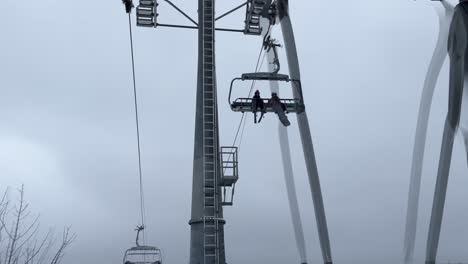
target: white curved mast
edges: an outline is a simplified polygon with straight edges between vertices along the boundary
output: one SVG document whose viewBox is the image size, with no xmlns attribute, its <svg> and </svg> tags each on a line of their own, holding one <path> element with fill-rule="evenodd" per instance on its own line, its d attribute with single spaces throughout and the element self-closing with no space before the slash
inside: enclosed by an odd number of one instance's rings
<svg viewBox="0 0 468 264">
<path fill-rule="evenodd" d="M 288 136 L 288 130 L 282 123 L 278 121 L 278 131 L 281 155 L 282 157 L 283 169 L 287 193 L 293 227 L 295 234 L 295 238 L 301 262 L 303 264 L 307 263 L 307 257 L 305 241 L 298 203 L 293 171 L 290 147 Z M 277 82 L 270 81 L 270 91 L 279 94 L 279 86 Z M 268 62 L 274 61 L 275 57 L 274 53 L 271 50 L 268 54 Z M 269 63 L 269 72 L 273 72 L 275 68 L 273 64 Z"/>
<path fill-rule="evenodd" d="M 440 3 L 433 6 L 438 15 L 439 27 L 439 32 L 436 46 L 434 50 L 430 64 L 428 68 L 421 97 L 419 112 L 416 130 L 415 141 L 413 149 L 413 154 L 409 189 L 405 233 L 403 253 L 403 264 L 412 264 L 414 260 L 414 251 L 417 228 L 417 222 L 419 206 L 419 200 L 421 184 L 421 178 L 428 124 L 433 95 L 440 71 L 447 56 L 447 45 L 450 23 L 452 19 L 453 11 L 453 7 L 449 5 L 445 0 Z"/>
<path fill-rule="evenodd" d="M 468 82 L 467 54 L 468 48 L 468 29 L 467 25 L 468 21 L 468 1 L 461 1 L 455 8 L 452 22 L 450 28 L 448 40 L 448 51 L 450 59 L 450 72 L 448 109 L 445 124 L 438 170 L 435 190 L 429 231 L 426 248 L 426 264 L 435 264 L 436 262 L 438 248 L 444 209 L 450 169 L 454 140 L 455 134 L 458 129 L 461 118 L 467 118 L 461 111 L 467 104 L 463 95 L 467 93 L 465 84 Z"/>
<path fill-rule="evenodd" d="M 330 242 L 326 217 L 321 188 L 312 140 L 308 119 L 306 111 L 297 114 L 297 118 L 303 149 L 313 201 L 319 237 L 323 259 L 325 264 L 332 264 L 332 258 Z M 291 79 L 300 80 L 300 70 L 294 34 L 289 12 L 289 0 L 278 0 L 279 17 L 282 30 L 289 69 Z M 298 92 L 297 83 L 292 82 L 294 98 L 300 98 Z"/>
</svg>

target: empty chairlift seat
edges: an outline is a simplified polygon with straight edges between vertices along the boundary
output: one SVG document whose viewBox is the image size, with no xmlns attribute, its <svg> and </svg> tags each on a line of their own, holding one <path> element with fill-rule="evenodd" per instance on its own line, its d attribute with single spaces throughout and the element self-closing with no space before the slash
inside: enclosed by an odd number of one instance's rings
<svg viewBox="0 0 468 264">
<path fill-rule="evenodd" d="M 234 84 L 237 81 L 265 81 L 288 82 L 293 82 L 297 84 L 295 86 L 298 92 L 299 98 L 287 99 L 280 99 L 280 101 L 285 107 L 285 111 L 288 113 L 300 113 L 305 111 L 305 106 L 303 101 L 302 90 L 301 84 L 299 80 L 294 80 L 290 79 L 288 75 L 275 73 L 265 72 L 259 72 L 257 73 L 247 73 L 243 74 L 240 78 L 235 78 L 231 83 L 229 95 L 229 101 L 232 111 L 237 112 L 253 112 L 252 103 L 253 99 L 245 97 L 246 98 L 238 98 L 232 101 L 231 97 Z M 262 98 L 265 107 L 264 112 L 275 112 L 274 108 L 268 103 L 270 98 Z"/>
<path fill-rule="evenodd" d="M 124 256 L 123 263 L 124 264 L 162 264 L 162 258 L 161 251 L 159 248 L 150 246 L 137 246 L 131 248 L 127 250 Z"/>
<path fill-rule="evenodd" d="M 140 0 L 139 5 L 136 10 L 137 18 L 137 26 L 148 27 L 156 27 L 157 25 L 157 9 L 158 3 L 154 0 Z"/>
</svg>

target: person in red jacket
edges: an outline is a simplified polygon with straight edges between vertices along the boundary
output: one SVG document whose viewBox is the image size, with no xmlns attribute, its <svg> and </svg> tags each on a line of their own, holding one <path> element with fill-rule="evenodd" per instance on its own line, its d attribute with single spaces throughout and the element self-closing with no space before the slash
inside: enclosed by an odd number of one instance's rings
<svg viewBox="0 0 468 264">
<path fill-rule="evenodd" d="M 272 108 L 275 113 L 277 114 L 279 119 L 282 124 L 286 127 L 290 125 L 290 122 L 287 116 L 286 117 L 287 110 L 286 106 L 281 100 L 277 94 L 273 92 L 272 95 L 271 99 L 268 102 L 268 106 Z"/>
</svg>

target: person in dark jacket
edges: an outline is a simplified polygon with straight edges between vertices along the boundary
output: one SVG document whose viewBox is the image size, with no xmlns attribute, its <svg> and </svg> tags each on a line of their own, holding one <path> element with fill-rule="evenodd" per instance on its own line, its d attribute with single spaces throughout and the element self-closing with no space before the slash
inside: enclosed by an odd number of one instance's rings
<svg viewBox="0 0 468 264">
<path fill-rule="evenodd" d="M 257 112 L 259 108 L 261 113 L 259 120 L 258 121 L 259 124 L 262 119 L 265 113 L 265 106 L 263 100 L 260 96 L 260 92 L 257 90 L 256 90 L 252 99 L 252 105 L 251 107 L 254 114 L 254 123 L 257 123 Z"/>
</svg>

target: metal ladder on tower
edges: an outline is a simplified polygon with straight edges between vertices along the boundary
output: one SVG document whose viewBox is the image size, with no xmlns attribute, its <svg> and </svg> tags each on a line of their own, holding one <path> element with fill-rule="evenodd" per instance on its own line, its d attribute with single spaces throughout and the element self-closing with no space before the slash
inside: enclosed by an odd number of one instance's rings
<svg viewBox="0 0 468 264">
<path fill-rule="evenodd" d="M 219 172 L 218 142 L 216 108 L 216 97 L 214 59 L 214 0 L 203 0 L 203 6 L 202 10 L 203 14 L 203 77 L 203 128 L 204 162 L 203 160 L 204 171 L 203 208 L 204 206 L 203 227 L 203 238 L 204 264 L 219 264 L 219 201 L 218 184 L 217 180 Z"/>
</svg>

